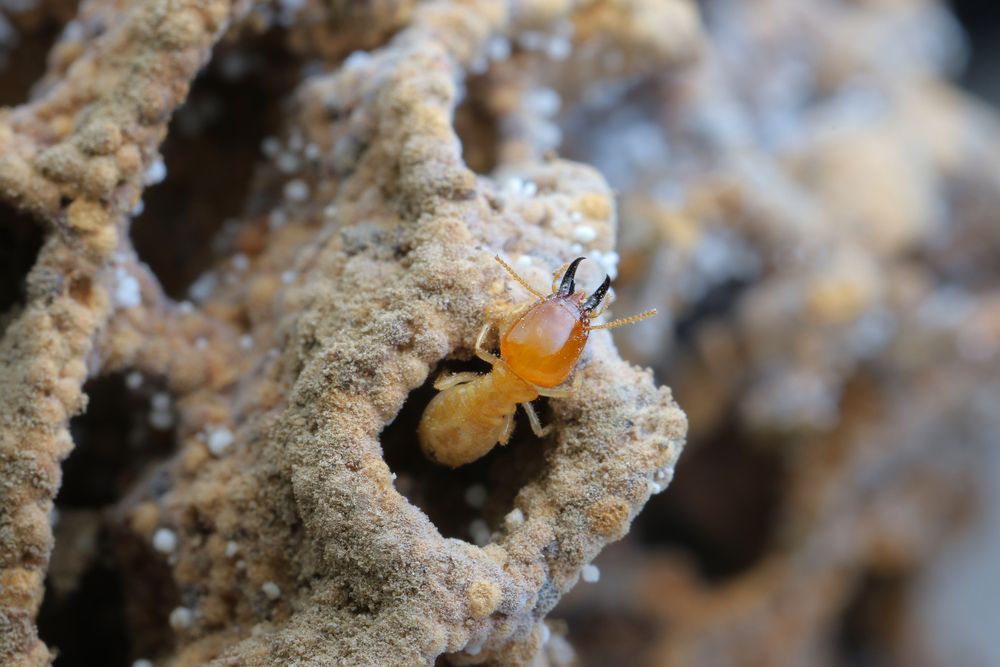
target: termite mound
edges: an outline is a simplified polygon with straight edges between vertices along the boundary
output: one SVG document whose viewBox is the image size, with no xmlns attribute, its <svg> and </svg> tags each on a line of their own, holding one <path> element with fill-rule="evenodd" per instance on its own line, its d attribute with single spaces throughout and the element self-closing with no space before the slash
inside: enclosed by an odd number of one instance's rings
<svg viewBox="0 0 1000 667">
<path fill-rule="evenodd" d="M 0 191 L 8 203 L 32 212 L 49 230 L 28 280 L 24 306 L 9 323 L 0 350 L 0 389 L 15 419 L 0 434 L 7 497 L 0 507 L 4 535 L 0 608 L 15 630 L 0 643 L 4 662 L 44 664 L 51 655 L 33 626 L 52 543 L 48 512 L 58 487 L 60 461 L 73 447 L 67 421 L 86 407 L 83 382 L 118 371 L 159 378 L 173 399 L 176 451 L 164 462 L 153 462 L 106 515 L 125 543 L 152 545 L 142 557 L 170 572 L 160 599 L 130 586 L 130 594 L 163 600 L 174 647 L 151 641 L 158 654 L 131 657 L 186 663 L 284 664 L 302 654 L 320 662 L 431 664 L 444 653 L 454 662 L 524 662 L 561 644 L 542 619 L 604 544 L 620 538 L 653 491 L 656 472 L 672 469 L 683 445 L 686 420 L 667 389 L 621 359 L 605 331 L 592 338 L 581 391 L 550 410 L 554 436 L 538 467 L 509 491 L 508 509 L 482 546 L 444 537 L 426 515 L 397 491 L 378 437 L 440 362 L 471 348 L 489 303 L 511 296 L 490 265 L 498 250 L 550 267 L 573 254 L 574 226 L 585 227 L 589 253 L 613 248 L 616 224 L 611 190 L 593 168 L 554 158 L 534 157 L 482 178 L 465 167 L 452 121 L 464 78 L 495 36 L 514 26 L 490 5 L 414 7 L 405 28 L 374 51 L 346 55 L 370 38 L 373 19 L 362 10 L 340 26 L 339 49 L 322 55 L 301 32 L 289 36 L 289 48 L 331 58 L 333 66 L 310 73 L 290 98 L 281 132 L 265 139 L 244 214 L 224 225 L 213 250 L 222 258 L 192 284 L 186 300 L 174 300 L 136 255 L 128 232 L 145 186 L 163 176 L 159 148 L 169 119 L 223 32 L 233 40 L 263 20 L 243 2 L 175 3 L 165 16 L 157 3 L 95 2 L 82 6 L 79 25 L 61 35 L 38 97 L 0 117 Z M 391 34 L 403 26 L 383 19 L 376 34 Z"/>
</svg>

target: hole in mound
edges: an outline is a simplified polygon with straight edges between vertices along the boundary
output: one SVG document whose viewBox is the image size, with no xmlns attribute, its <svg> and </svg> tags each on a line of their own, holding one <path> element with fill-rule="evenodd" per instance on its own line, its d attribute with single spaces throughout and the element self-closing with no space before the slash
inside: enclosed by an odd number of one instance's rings
<svg viewBox="0 0 1000 667">
<path fill-rule="evenodd" d="M 165 458 L 173 451 L 175 437 L 170 409 L 170 398 L 156 381 L 133 372 L 126 374 L 121 373 L 95 379 L 85 385 L 84 390 L 90 399 L 86 413 L 72 420 L 70 427 L 75 445 L 73 452 L 63 465 L 64 478 L 57 502 L 60 508 L 98 508 L 107 506 L 119 500 L 151 463 Z"/>
<path fill-rule="evenodd" d="M 25 304 L 25 279 L 35 261 L 44 239 L 43 229 L 34 220 L 6 205 L 0 204 L 0 334 L 4 330 L 7 323 L 5 316 L 13 307 Z"/>
<path fill-rule="evenodd" d="M 508 445 L 495 447 L 489 454 L 474 462 L 454 469 L 432 463 L 421 452 L 416 433 L 424 409 L 437 392 L 431 384 L 438 374 L 470 371 L 482 373 L 488 369 L 483 361 L 474 361 L 447 364 L 444 370 L 438 369 L 422 387 L 412 392 L 397 417 L 382 433 L 381 440 L 385 462 L 397 476 L 396 487 L 410 502 L 425 512 L 443 536 L 482 544 L 489 534 L 502 526 L 504 517 L 512 507 L 515 496 L 522 487 L 540 474 L 544 465 L 546 453 L 552 445 L 548 440 L 539 440 L 532 432 L 522 410 L 518 408 L 514 433 Z M 536 408 L 544 424 L 548 414 L 541 401 L 536 401 Z"/>
<path fill-rule="evenodd" d="M 81 667 L 89 665 L 124 666 L 129 665 L 130 639 L 122 586 L 113 563 L 105 556 L 109 551 L 107 530 L 100 527 L 100 514 L 93 511 L 64 512 L 56 529 L 56 547 L 46 585 L 45 597 L 38 617 L 39 634 L 44 641 L 58 650 L 54 664 L 58 667 Z M 72 543 L 75 553 L 69 554 L 66 542 Z"/>
<path fill-rule="evenodd" d="M 134 533 L 115 524 L 112 508 L 152 466 L 173 452 L 175 437 L 170 400 L 159 383 L 134 373 L 110 375 L 90 381 L 84 389 L 89 398 L 87 412 L 70 422 L 75 448 L 63 466 L 63 484 L 56 499 L 55 544 L 39 621 L 40 637 L 59 652 L 55 664 L 61 667 L 80 665 L 129 665 L 135 645 L 167 647 L 148 638 L 159 636 L 172 637 L 166 621 L 175 594 L 164 558 L 154 555 L 150 544 L 140 544 Z M 163 613 L 159 615 L 148 610 L 155 604 Z"/>
<path fill-rule="evenodd" d="M 650 166 L 670 164 L 677 158 L 671 154 L 661 127 L 661 105 L 659 85 L 649 79 L 632 80 L 624 86 L 618 84 L 599 84 L 589 89 L 583 100 L 569 109 L 562 124 L 565 140 L 560 144 L 566 158 L 583 162 L 599 170 L 614 189 L 630 190 L 638 183 L 649 180 Z"/>
<path fill-rule="evenodd" d="M 1000 104 L 1000 85 L 995 74 L 997 62 L 1000 58 L 1000 18 L 994 3 L 984 3 L 977 0 L 950 0 L 949 4 L 962 25 L 969 42 L 969 61 L 961 75 L 959 83 L 996 106 Z"/>
<path fill-rule="evenodd" d="M 123 593 L 121 602 L 126 612 L 125 616 L 132 659 L 145 658 L 149 659 L 170 654 L 175 648 L 176 636 L 169 623 L 169 613 L 181 604 L 181 595 L 176 585 L 168 559 L 153 549 L 151 540 L 143 540 L 130 526 L 116 522 L 109 527 L 110 549 L 114 555 L 115 573 L 119 580 Z"/>
<path fill-rule="evenodd" d="M 852 596 L 843 609 L 836 636 L 837 650 L 841 658 L 840 663 L 860 667 L 901 665 L 901 661 L 891 653 L 891 647 L 900 646 L 905 640 L 902 631 L 902 621 L 908 608 L 909 578 L 900 573 L 867 572 L 860 579 Z"/>
<path fill-rule="evenodd" d="M 28 97 L 32 87 L 45 73 L 48 54 L 63 26 L 76 12 L 76 2 L 45 3 L 42 7 L 34 7 L 35 3 L 29 3 L 22 9 L 17 6 L 26 3 L 8 3 L 0 5 L 6 12 L 0 10 L 0 106 L 9 106 L 23 103 Z"/>
<path fill-rule="evenodd" d="M 484 77 L 470 77 L 467 81 L 468 91 L 463 101 L 456 109 L 453 122 L 455 131 L 461 140 L 463 160 L 468 167 L 479 174 L 488 174 L 496 167 L 499 157 L 498 145 L 500 137 L 496 119 L 484 103 L 482 91 L 490 84 Z"/>
<path fill-rule="evenodd" d="M 553 627 L 553 633 L 562 632 L 568 639 L 578 658 L 572 664 L 582 667 L 602 667 L 606 665 L 654 665 L 662 661 L 662 650 L 673 634 L 671 607 L 677 605 L 678 594 L 682 600 L 688 595 L 678 583 L 683 582 L 684 573 L 670 571 L 674 564 L 667 560 L 642 554 L 644 550 L 631 533 L 621 541 L 607 546 L 592 564 L 599 568 L 599 581 L 589 582 L 583 578 L 561 599 L 548 618 L 555 618 L 566 628 Z"/>
<path fill-rule="evenodd" d="M 576 651 L 580 667 L 602 667 L 608 665 L 622 665 L 635 664 L 637 657 L 643 654 L 662 632 L 655 620 L 638 612 L 622 608 L 618 605 L 594 604 L 562 612 L 556 612 L 567 624 L 570 643 Z"/>
<path fill-rule="evenodd" d="M 755 564 L 770 544 L 785 485 L 784 465 L 776 447 L 758 447 L 737 431 L 734 424 L 728 424 L 704 441 L 690 443 L 681 458 L 673 481 L 661 495 L 650 502 L 637 520 L 636 532 L 646 544 L 675 546 L 693 554 L 704 577 L 709 580 L 721 580 L 738 575 Z"/>
<path fill-rule="evenodd" d="M 182 299 L 191 283 L 213 263 L 214 255 L 212 241 L 227 219 L 241 214 L 250 192 L 254 168 L 258 162 L 263 138 L 275 132 L 280 122 L 280 105 L 297 81 L 297 63 L 284 47 L 283 31 L 276 30 L 242 44 L 219 52 L 205 71 L 197 78 L 187 101 L 175 114 L 162 150 L 167 180 L 145 192 L 142 212 L 134 221 L 130 232 L 140 258 L 151 267 L 169 296 Z"/>
</svg>

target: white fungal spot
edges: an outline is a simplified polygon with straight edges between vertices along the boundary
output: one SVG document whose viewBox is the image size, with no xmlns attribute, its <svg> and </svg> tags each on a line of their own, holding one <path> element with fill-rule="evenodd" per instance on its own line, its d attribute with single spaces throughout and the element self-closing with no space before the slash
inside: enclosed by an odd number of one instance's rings
<svg viewBox="0 0 1000 667">
<path fill-rule="evenodd" d="M 164 411 L 169 411 L 171 406 L 171 398 L 169 394 L 165 392 L 158 392 L 152 396 L 151 401 L 153 411 L 163 412 Z"/>
<path fill-rule="evenodd" d="M 588 583 L 595 583 L 599 581 L 600 577 L 600 571 L 598 567 L 592 564 L 586 564 L 581 570 L 581 576 L 582 580 Z"/>
<path fill-rule="evenodd" d="M 286 152 L 282 152 L 276 158 L 275 163 L 279 171 L 284 174 L 292 174 L 299 170 L 300 164 L 300 160 L 294 153 Z"/>
<path fill-rule="evenodd" d="M 297 275 L 295 271 L 288 270 L 282 273 L 281 276 L 281 280 L 283 284 L 288 285 L 292 284 L 295 280 Z"/>
<path fill-rule="evenodd" d="M 535 141 L 541 146 L 554 148 L 560 145 L 562 141 L 562 131 L 556 124 L 549 122 L 541 122 L 534 125 L 532 133 Z"/>
<path fill-rule="evenodd" d="M 348 71 L 359 68 L 365 65 L 370 61 L 371 57 L 369 53 L 362 51 L 355 51 L 348 56 L 344 61 L 342 66 L 344 70 Z"/>
<path fill-rule="evenodd" d="M 253 349 L 254 341 L 251 335 L 246 334 L 239 337 L 239 347 L 244 350 L 249 350 Z"/>
<path fill-rule="evenodd" d="M 589 243 L 593 241 L 597 238 L 597 232 L 593 227 L 586 225 L 581 225 L 574 228 L 573 239 L 582 243 Z"/>
<path fill-rule="evenodd" d="M 294 179 L 287 182 L 284 187 L 284 196 L 289 202 L 296 203 L 302 203 L 308 199 L 310 190 L 308 184 L 301 179 Z"/>
<path fill-rule="evenodd" d="M 176 630 L 180 630 L 188 628 L 193 624 L 194 616 L 192 610 L 186 607 L 177 607 L 172 610 L 169 616 L 169 623 L 172 628 Z"/>
<path fill-rule="evenodd" d="M 516 266 L 520 268 L 529 268 L 532 264 L 532 260 L 531 256 L 527 255 L 520 255 L 515 262 Z"/>
<path fill-rule="evenodd" d="M 333 204 L 329 204 L 324 208 L 323 213 L 325 220 L 331 221 L 335 219 L 337 214 L 337 206 Z"/>
<path fill-rule="evenodd" d="M 488 58 L 493 61 L 503 61 L 509 58 L 512 50 L 510 40 L 503 36 L 496 35 L 490 38 L 486 48 Z"/>
<path fill-rule="evenodd" d="M 151 412 L 149 416 L 149 423 L 154 429 L 161 430 L 169 430 L 174 424 L 174 418 L 171 412 Z"/>
<path fill-rule="evenodd" d="M 149 165 L 144 175 L 144 181 L 145 185 L 150 186 L 160 183 L 166 178 L 167 173 L 167 169 L 162 159 L 157 159 Z"/>
<path fill-rule="evenodd" d="M 121 308 L 131 308 L 138 307 L 142 302 L 140 285 L 137 279 L 126 271 L 123 267 L 116 267 L 115 271 L 116 283 L 114 294 L 114 299 L 117 306 Z"/>
<path fill-rule="evenodd" d="M 85 32 L 83 27 L 80 22 L 76 20 L 73 20 L 67 23 L 63 31 L 63 39 L 69 42 L 82 40 L 85 36 Z"/>
<path fill-rule="evenodd" d="M 281 142 L 277 137 L 269 136 L 262 141 L 261 148 L 263 154 L 267 157 L 272 159 L 277 156 L 281 149 Z"/>
<path fill-rule="evenodd" d="M 205 350 L 208 346 L 208 340 L 204 337 L 199 337 L 194 340 L 194 345 L 197 350 Z"/>
<path fill-rule="evenodd" d="M 505 518 L 505 523 L 510 527 L 517 526 L 523 524 L 526 519 L 522 510 L 516 508 L 507 514 Z"/>
<path fill-rule="evenodd" d="M 244 253 L 238 253 L 233 256 L 232 260 L 233 268 L 236 270 L 241 272 L 246 270 L 249 266 L 249 259 Z"/>
<path fill-rule="evenodd" d="M 206 272 L 199 277 L 189 288 L 189 295 L 196 301 L 203 301 L 209 298 L 212 294 L 217 284 L 218 280 L 215 274 L 210 272 Z"/>
<path fill-rule="evenodd" d="M 153 535 L 152 543 L 155 550 L 164 554 L 169 554 L 174 552 L 178 545 L 178 540 L 176 534 L 171 530 L 167 528 L 159 528 Z"/>
<path fill-rule="evenodd" d="M 232 445 L 234 438 L 230 430 L 226 428 L 219 428 L 211 430 L 208 435 L 207 442 L 207 446 L 210 452 L 215 456 L 222 456 L 228 448 Z"/>
<path fill-rule="evenodd" d="M 538 88 L 527 93 L 524 101 L 526 106 L 533 112 L 546 117 L 555 115 L 559 110 L 561 106 L 561 97 L 556 91 L 550 88 Z"/>
<path fill-rule="evenodd" d="M 166 430 L 172 427 L 174 423 L 174 417 L 171 410 L 171 398 L 169 394 L 165 392 L 158 392 L 151 397 L 151 411 L 149 417 L 149 422 L 152 427 L 159 430 Z"/>
<path fill-rule="evenodd" d="M 314 161 L 320 158 L 321 152 L 320 147 L 315 143 L 309 143 L 306 147 L 304 153 L 305 157 L 309 160 Z"/>
<path fill-rule="evenodd" d="M 474 484 L 465 489 L 464 496 L 464 500 L 470 507 L 477 508 L 482 508 L 485 504 L 487 497 L 487 489 L 481 484 Z"/>
<path fill-rule="evenodd" d="M 194 312 L 194 305 L 190 301 L 184 300 L 178 304 L 178 313 L 183 315 L 190 314 Z"/>
<path fill-rule="evenodd" d="M 239 545 L 234 541 L 228 541 L 225 548 L 225 556 L 228 558 L 232 558 L 238 553 L 239 549 Z"/>
<path fill-rule="evenodd" d="M 503 189 L 512 195 L 526 197 L 533 197 L 538 191 L 537 184 L 532 181 L 527 181 L 518 177 L 510 177 L 504 184 Z"/>
<path fill-rule="evenodd" d="M 546 55 L 551 59 L 557 61 L 565 60 L 569 56 L 572 51 L 572 43 L 568 38 L 560 36 L 551 38 L 546 47 Z"/>
<path fill-rule="evenodd" d="M 478 546 L 485 546 L 489 541 L 491 534 L 489 527 L 485 520 L 481 519 L 476 519 L 469 523 L 469 531 L 474 543 Z"/>
<path fill-rule="evenodd" d="M 126 387 L 131 390 L 136 390 L 141 387 L 143 380 L 143 376 L 141 372 L 137 371 L 132 371 L 126 375 L 125 380 Z"/>
<path fill-rule="evenodd" d="M 524 183 L 523 180 L 517 177 L 513 177 L 504 182 L 504 186 L 503 186 L 505 190 L 514 194 L 519 194 L 522 192 Z"/>
<path fill-rule="evenodd" d="M 549 664 L 566 666 L 567 665 L 578 664 L 577 656 L 573 648 L 565 638 L 558 636 L 552 640 L 547 648 L 547 652 L 550 660 Z"/>
<path fill-rule="evenodd" d="M 273 211 L 269 214 L 268 223 L 269 229 L 274 230 L 284 225 L 287 220 L 287 217 L 283 210 L 278 209 Z"/>
<path fill-rule="evenodd" d="M 273 601 L 278 600 L 281 596 L 281 589 L 274 581 L 266 581 L 261 587 L 262 591 L 267 598 Z"/>
</svg>

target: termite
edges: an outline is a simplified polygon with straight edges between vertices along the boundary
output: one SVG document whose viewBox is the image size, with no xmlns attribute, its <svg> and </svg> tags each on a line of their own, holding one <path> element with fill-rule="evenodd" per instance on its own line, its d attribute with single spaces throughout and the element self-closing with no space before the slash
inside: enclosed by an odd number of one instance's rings
<svg viewBox="0 0 1000 667">
<path fill-rule="evenodd" d="M 571 394 L 575 387 L 560 386 L 574 370 L 592 330 L 610 329 L 640 321 L 655 314 L 655 310 L 597 325 L 590 322 L 601 315 L 607 305 L 602 306 L 612 281 L 608 275 L 591 296 L 575 289 L 575 275 L 583 256 L 554 272 L 551 294 L 545 295 L 536 290 L 499 257 L 494 258 L 537 300 L 513 311 L 501 328 L 499 357 L 483 347 L 492 327 L 490 321 L 484 325 L 475 342 L 475 355 L 493 366 L 490 373 L 484 374 L 466 372 L 438 377 L 433 386 L 440 391 L 424 411 L 418 430 L 422 451 L 433 461 L 453 467 L 469 463 L 485 455 L 497 444 L 505 445 L 510 439 L 514 426 L 514 416 L 518 403 L 523 407 L 533 431 L 539 437 L 545 437 L 552 427 L 543 427 L 530 402 L 539 397 L 563 398 Z"/>
</svg>

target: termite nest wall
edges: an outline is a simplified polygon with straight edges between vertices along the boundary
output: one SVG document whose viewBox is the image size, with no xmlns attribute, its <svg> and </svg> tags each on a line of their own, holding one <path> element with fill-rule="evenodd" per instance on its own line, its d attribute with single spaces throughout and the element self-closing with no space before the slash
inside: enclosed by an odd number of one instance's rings
<svg viewBox="0 0 1000 667">
<path fill-rule="evenodd" d="M 545 664 L 832 664 L 847 651 L 877 649 L 902 660 L 921 653 L 906 612 L 890 606 L 891 629 L 865 621 L 907 591 L 972 502 L 968 483 L 991 412 L 981 409 L 1000 329 L 995 282 L 997 237 L 988 214 L 999 197 L 996 120 L 943 80 L 961 47 L 960 34 L 939 5 L 920 1 L 845 3 L 653 1 L 409 3 L 45 0 L 0 5 L 0 158 L 0 663 L 21 665 L 88 664 Z M 561 263 L 582 254 L 581 283 L 615 277 L 618 315 L 658 306 L 661 315 L 615 337 L 595 331 L 583 361 L 578 395 L 541 404 L 555 434 L 538 442 L 522 422 L 513 444 L 455 472 L 420 458 L 414 428 L 439 370 L 486 370 L 469 358 L 481 323 L 527 297 L 491 259 L 496 252 L 541 288 Z M 602 574 L 591 560 L 631 529 Z M 690 446 L 669 490 L 689 424 L 667 384 L 691 416 Z"/>
</svg>

